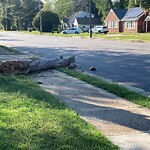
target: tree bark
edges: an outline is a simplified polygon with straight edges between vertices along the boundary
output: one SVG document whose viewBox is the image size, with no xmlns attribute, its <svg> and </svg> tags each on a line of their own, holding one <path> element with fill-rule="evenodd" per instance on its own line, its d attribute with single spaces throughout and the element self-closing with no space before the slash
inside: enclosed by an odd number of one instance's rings
<svg viewBox="0 0 150 150">
<path fill-rule="evenodd" d="M 56 59 L 50 60 L 42 60 L 44 59 L 38 60 L 22 61 L 10 61 L 2 62 L 0 65 L 0 73 L 6 73 L 21 74 L 25 74 L 33 72 L 45 70 L 49 69 L 53 69 L 59 67 L 68 67 L 75 62 L 75 56 L 70 56 L 72 57 L 63 58 L 61 57 Z"/>
</svg>

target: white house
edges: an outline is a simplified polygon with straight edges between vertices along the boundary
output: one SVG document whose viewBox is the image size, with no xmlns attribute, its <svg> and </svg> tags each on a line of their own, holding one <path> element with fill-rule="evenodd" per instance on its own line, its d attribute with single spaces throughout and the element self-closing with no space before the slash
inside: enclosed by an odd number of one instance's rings
<svg viewBox="0 0 150 150">
<path fill-rule="evenodd" d="M 76 12 L 76 13 L 72 15 L 70 19 L 73 18 L 87 18 L 85 17 L 89 18 L 90 17 L 90 13 L 83 11 L 78 11 L 80 12 Z M 91 17 L 94 18 L 95 17 L 94 14 L 91 14 Z"/>
<path fill-rule="evenodd" d="M 73 27 L 79 27 L 83 29 L 83 31 L 89 31 L 90 25 L 89 21 L 90 15 L 88 12 L 82 11 L 80 11 L 75 13 L 71 16 L 70 16 L 68 21 L 67 26 L 66 28 Z M 95 18 L 94 14 L 91 14 L 91 21 L 92 25 L 100 25 L 101 21 L 101 18 Z M 61 23 L 63 27 L 66 26 L 65 18 Z"/>
<path fill-rule="evenodd" d="M 72 23 L 72 27 L 78 27 L 82 28 L 84 32 L 85 32 L 89 31 L 90 27 L 89 18 L 76 18 L 72 21 L 71 25 Z M 100 25 L 101 23 L 101 19 L 99 18 L 91 18 L 91 24 L 92 26 L 96 25 Z"/>
</svg>

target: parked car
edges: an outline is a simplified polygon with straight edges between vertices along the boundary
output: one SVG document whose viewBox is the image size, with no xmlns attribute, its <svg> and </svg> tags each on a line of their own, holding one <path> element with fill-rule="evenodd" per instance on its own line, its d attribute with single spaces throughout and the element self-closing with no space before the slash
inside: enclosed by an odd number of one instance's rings
<svg viewBox="0 0 150 150">
<path fill-rule="evenodd" d="M 88 32 L 90 27 L 89 25 L 83 25 L 82 28 L 83 33 L 84 32 Z"/>
<path fill-rule="evenodd" d="M 79 28 L 68 28 L 70 29 L 63 30 L 62 33 L 65 34 L 78 34 L 82 33 L 82 30 Z"/>
<path fill-rule="evenodd" d="M 109 31 L 107 27 L 108 26 L 104 26 L 100 25 L 102 26 L 94 26 L 92 29 L 92 33 L 97 33 L 95 34 L 101 33 L 105 33 L 106 35 Z"/>
</svg>

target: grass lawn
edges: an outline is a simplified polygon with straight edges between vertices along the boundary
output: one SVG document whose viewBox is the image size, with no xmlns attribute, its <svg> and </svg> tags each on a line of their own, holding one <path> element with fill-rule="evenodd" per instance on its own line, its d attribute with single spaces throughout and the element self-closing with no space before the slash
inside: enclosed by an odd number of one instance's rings
<svg viewBox="0 0 150 150">
<path fill-rule="evenodd" d="M 90 125 L 83 120 L 73 111 L 68 108 L 64 103 L 60 101 L 55 97 L 44 91 L 35 83 L 27 77 L 23 76 L 4 76 L 0 75 L 0 149 L 3 150 L 115 150 L 120 149 L 116 146 L 115 146 L 110 142 L 100 133 L 91 125 Z"/>
<path fill-rule="evenodd" d="M 119 33 L 117 34 L 109 34 L 104 37 L 105 39 L 116 40 L 122 40 L 136 42 L 150 42 L 150 33 Z"/>
<path fill-rule="evenodd" d="M 98 38 L 110 40 L 121 40 L 125 41 L 140 42 L 150 42 L 150 33 L 110 33 L 106 34 L 92 34 L 93 38 Z M 42 35 L 56 36 L 67 37 L 74 37 L 72 36 L 84 38 L 89 38 L 89 33 L 73 34 L 64 34 L 58 33 L 60 34 L 56 33 L 52 34 L 53 33 L 43 33 Z M 33 34 L 40 35 L 40 33 L 36 31 L 31 31 L 33 32 L 29 32 L 27 33 Z"/>
<path fill-rule="evenodd" d="M 67 69 L 63 68 L 59 68 L 58 70 L 63 72 L 74 77 L 86 82 L 92 85 L 105 90 L 111 93 L 113 93 L 123 98 L 125 98 L 125 99 L 140 105 L 145 107 L 150 108 L 150 98 L 147 97 L 135 92 L 130 91 L 127 89 L 118 85 L 118 84 L 113 83 L 109 83 L 101 79 L 98 79 L 98 78 L 87 75 L 75 70 Z"/>
</svg>

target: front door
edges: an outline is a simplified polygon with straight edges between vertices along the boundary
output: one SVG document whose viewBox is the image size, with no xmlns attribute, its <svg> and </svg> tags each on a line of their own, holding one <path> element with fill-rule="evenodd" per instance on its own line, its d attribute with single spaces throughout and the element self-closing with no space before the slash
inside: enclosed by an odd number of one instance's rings
<svg viewBox="0 0 150 150">
<path fill-rule="evenodd" d="M 120 23 L 119 21 L 119 32 L 124 32 L 124 25 L 125 23 L 121 21 Z"/>
</svg>

